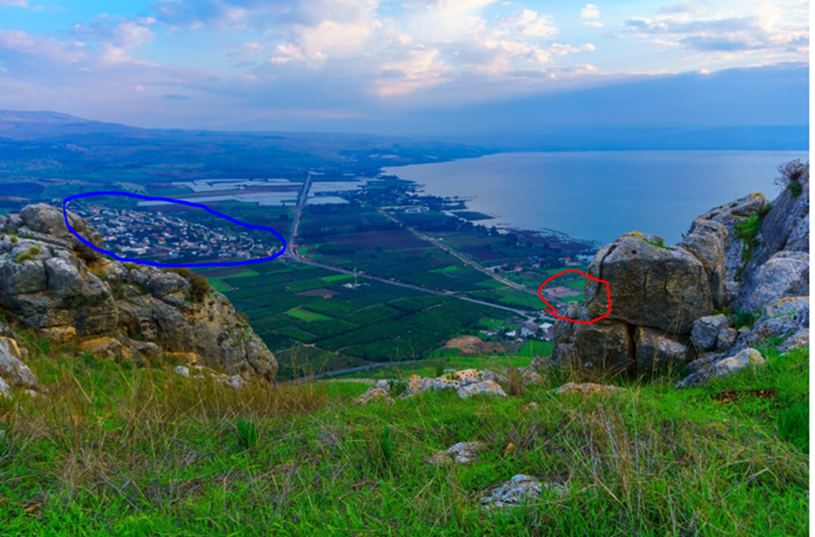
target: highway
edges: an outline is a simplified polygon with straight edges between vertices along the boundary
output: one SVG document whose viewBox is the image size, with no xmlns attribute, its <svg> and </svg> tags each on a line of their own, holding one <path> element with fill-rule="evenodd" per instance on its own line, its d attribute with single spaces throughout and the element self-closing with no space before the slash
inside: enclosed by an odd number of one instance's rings
<svg viewBox="0 0 815 537">
<path fill-rule="evenodd" d="M 286 249 L 282 257 L 301 263 L 345 274 L 354 275 L 353 271 L 313 261 L 302 256 L 297 253 L 296 236 L 304 207 L 305 207 L 311 183 L 311 175 L 309 174 L 301 189 L 295 209 L 295 213 Z M 450 296 L 458 299 L 485 306 L 510 312 L 532 321 L 539 315 L 544 313 L 505 306 L 475 299 L 450 291 L 440 291 L 406 283 L 392 279 L 378 277 L 357 271 L 356 276 L 387 284 L 411 289 L 428 294 L 440 296 Z M 430 240 L 433 244 L 446 249 L 446 247 Z"/>
</svg>

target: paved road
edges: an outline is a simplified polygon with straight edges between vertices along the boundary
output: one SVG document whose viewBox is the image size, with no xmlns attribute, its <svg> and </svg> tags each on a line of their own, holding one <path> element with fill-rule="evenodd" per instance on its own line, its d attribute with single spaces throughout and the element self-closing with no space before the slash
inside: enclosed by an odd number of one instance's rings
<svg viewBox="0 0 815 537">
<path fill-rule="evenodd" d="M 312 380 L 317 380 L 323 378 L 331 377 L 347 373 L 369 370 L 405 364 L 410 364 L 419 362 L 421 360 L 412 360 L 410 361 L 392 362 L 372 364 L 368 365 L 351 368 L 340 370 L 332 371 L 308 377 L 301 377 L 281 382 L 279 384 L 286 384 L 297 383 Z"/>
<path fill-rule="evenodd" d="M 309 189 L 311 185 L 311 175 L 309 175 L 300 192 L 288 243 L 286 251 L 282 257 L 305 264 L 345 274 L 354 275 L 353 271 L 313 261 L 298 254 L 295 239 L 302 213 L 305 206 Z M 450 296 L 462 300 L 510 312 L 533 321 L 539 313 L 534 311 L 504 306 L 463 296 L 451 291 L 440 291 L 398 281 L 393 279 L 383 278 L 363 273 L 357 272 L 357 276 L 387 284 L 411 289 L 428 294 L 443 296 Z"/>
</svg>

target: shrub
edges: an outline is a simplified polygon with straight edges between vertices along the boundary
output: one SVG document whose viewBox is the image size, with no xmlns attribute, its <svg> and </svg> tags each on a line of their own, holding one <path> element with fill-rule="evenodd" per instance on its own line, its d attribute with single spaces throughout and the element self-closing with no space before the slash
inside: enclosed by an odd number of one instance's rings
<svg viewBox="0 0 815 537">
<path fill-rule="evenodd" d="M 775 179 L 775 184 L 779 185 L 782 189 L 789 188 L 792 195 L 796 197 L 800 195 L 802 191 L 802 182 L 808 180 L 809 174 L 809 162 L 802 163 L 800 159 L 796 159 L 778 166 L 778 171 L 780 176 Z"/>
<path fill-rule="evenodd" d="M 191 286 L 190 292 L 192 297 L 195 301 L 201 302 L 210 290 L 210 286 L 207 278 L 199 274 L 195 273 L 184 267 L 179 268 L 168 268 L 164 271 L 178 274 L 187 280 Z"/>
</svg>

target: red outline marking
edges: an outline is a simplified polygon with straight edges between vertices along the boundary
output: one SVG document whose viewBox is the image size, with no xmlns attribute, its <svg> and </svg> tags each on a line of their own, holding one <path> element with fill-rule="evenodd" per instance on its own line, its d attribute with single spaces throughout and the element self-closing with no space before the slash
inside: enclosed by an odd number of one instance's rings
<svg viewBox="0 0 815 537">
<path fill-rule="evenodd" d="M 549 309 L 544 310 L 559 319 L 580 324 L 590 324 L 606 317 L 611 313 L 611 308 L 612 306 L 610 294 L 610 286 L 608 281 L 598 279 L 581 271 L 573 269 L 568 269 L 550 277 L 539 287 L 538 294 L 541 299 L 545 302 Z M 558 311 L 544 298 L 541 291 L 546 284 L 553 279 L 568 272 L 576 272 L 597 282 L 606 284 L 607 294 L 609 306 L 606 314 L 590 321 L 580 321 L 563 317 L 560 316 Z"/>
</svg>

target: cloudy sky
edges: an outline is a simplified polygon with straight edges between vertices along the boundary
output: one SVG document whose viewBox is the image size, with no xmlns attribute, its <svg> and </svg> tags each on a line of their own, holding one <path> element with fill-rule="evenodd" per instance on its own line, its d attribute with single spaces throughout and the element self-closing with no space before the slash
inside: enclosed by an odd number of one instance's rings
<svg viewBox="0 0 815 537">
<path fill-rule="evenodd" d="M 743 80 L 778 78 L 778 88 L 789 84 L 790 72 L 807 73 L 809 4 L 801 1 L 705 0 L 666 4 L 661 1 L 626 1 L 583 3 L 573 1 L 407 0 L 0 0 L 0 109 L 55 110 L 88 118 L 151 127 L 217 127 L 261 121 L 284 128 L 301 120 L 311 124 L 364 125 L 384 118 L 433 117 L 433 111 L 470 110 L 496 103 L 519 102 L 550 95 L 583 95 L 587 103 L 603 87 L 670 81 L 693 86 L 720 77 L 716 91 L 732 94 L 752 84 Z M 730 79 L 742 79 L 742 86 L 727 86 Z"/>
</svg>

